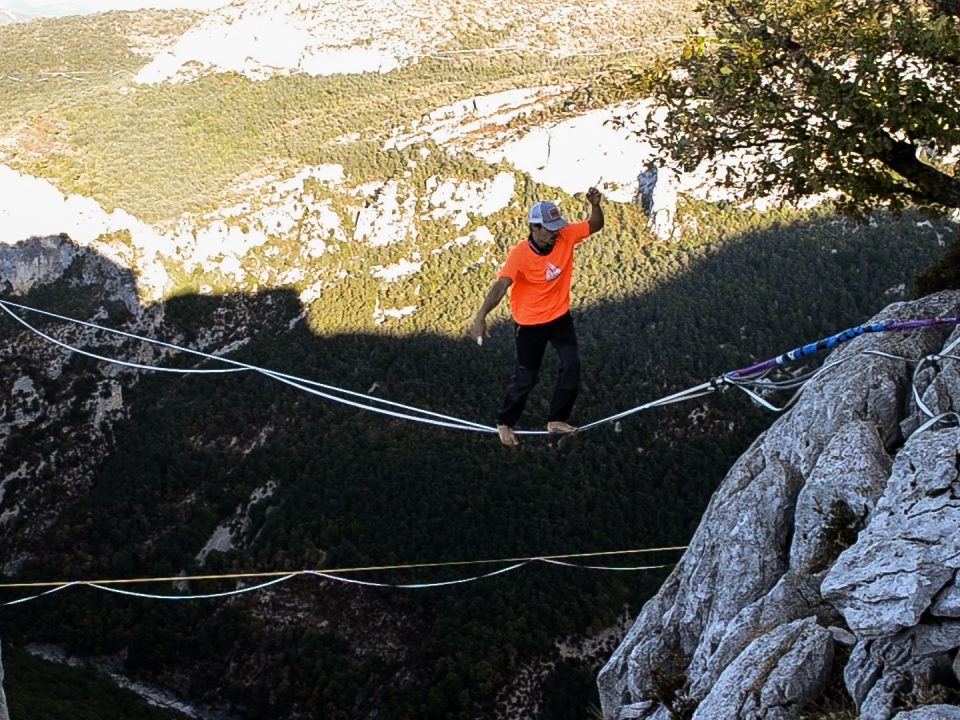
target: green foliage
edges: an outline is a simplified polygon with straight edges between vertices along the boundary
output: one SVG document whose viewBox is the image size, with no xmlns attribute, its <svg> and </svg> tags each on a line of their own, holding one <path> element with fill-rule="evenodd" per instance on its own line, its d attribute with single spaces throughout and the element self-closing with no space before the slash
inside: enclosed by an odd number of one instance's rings
<svg viewBox="0 0 960 720">
<path fill-rule="evenodd" d="M 745 177 L 728 176 L 729 183 L 744 184 L 753 196 L 784 189 L 791 198 L 832 190 L 840 191 L 851 208 L 868 209 L 882 203 L 897 207 L 916 202 L 943 207 L 960 207 L 960 182 L 948 170 L 917 159 L 922 148 L 932 147 L 941 152 L 960 144 L 960 96 L 953 90 L 960 82 L 960 18 L 928 0 L 898 0 L 881 4 L 846 0 L 813 0 L 805 3 L 786 0 L 707 0 L 700 5 L 704 27 L 685 42 L 678 56 L 636 76 L 634 83 L 669 108 L 664 122 L 650 120 L 650 129 L 660 132 L 660 147 L 689 170 L 705 159 L 713 161 L 729 152 L 744 151 L 759 156 L 759 167 Z"/>
<path fill-rule="evenodd" d="M 139 86 L 131 78 L 148 60 L 131 51 L 131 41 L 140 35 L 165 36 L 183 29 L 190 14 L 152 13 L 138 26 L 136 14 L 112 13 L 83 20 L 46 21 L 0 27 L 0 91 L 6 100 L 0 107 L 0 134 L 20 138 L 6 163 L 36 176 L 51 178 L 61 190 L 91 196 L 109 210 L 121 208 L 150 223 L 173 219 L 183 212 L 205 213 L 226 201 L 239 179 L 312 163 L 341 162 L 352 183 L 392 176 L 391 156 L 379 150 L 394 128 L 408 126 L 442 105 L 482 94 L 538 85 L 581 85 L 599 73 L 594 57 L 555 58 L 544 52 L 440 55 L 387 74 L 372 73 L 318 77 L 297 75 L 256 82 L 235 74 L 221 74 L 175 85 Z M 474 42 L 496 43 L 496 32 L 490 37 L 464 36 L 451 42 L 450 50 L 473 47 Z M 650 26 L 652 34 L 662 30 L 663 14 L 655 14 Z M 625 62 L 643 55 L 639 52 L 622 55 Z"/>
<path fill-rule="evenodd" d="M 111 681 L 88 670 L 59 665 L 38 658 L 15 646 L 5 645 L 3 654 L 4 678 L 10 716 L 14 718 L 29 718 L 33 720 L 128 720 L 133 717 L 139 720 L 176 720 L 188 717 L 177 712 L 162 710 L 149 704 L 131 691 L 120 689 Z"/>
<path fill-rule="evenodd" d="M 141 44 L 139 38 L 171 38 L 185 32 L 198 17 L 196 13 L 143 11 L 136 13 L 114 12 L 45 20 L 0 26 L 0 75 L 22 84 L 8 86 L 43 95 L 42 102 L 46 105 L 56 92 L 47 82 L 64 80 L 56 73 L 104 76 L 116 71 L 132 71 L 145 64 L 144 56 L 136 54 L 131 47 Z"/>
<path fill-rule="evenodd" d="M 913 297 L 918 298 L 943 290 L 949 290 L 960 289 L 960 236 L 957 236 L 949 245 L 942 258 L 933 263 L 918 276 L 913 287 Z"/>
</svg>

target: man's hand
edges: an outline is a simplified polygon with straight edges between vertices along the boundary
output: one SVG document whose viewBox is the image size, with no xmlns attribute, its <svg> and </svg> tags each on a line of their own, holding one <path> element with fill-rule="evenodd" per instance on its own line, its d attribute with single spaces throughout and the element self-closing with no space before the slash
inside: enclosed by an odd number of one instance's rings
<svg viewBox="0 0 960 720">
<path fill-rule="evenodd" d="M 486 319 L 487 315 L 498 305 L 505 295 L 512 282 L 511 278 L 505 277 L 497 279 L 491 287 L 473 322 L 470 332 L 471 337 L 481 346 L 484 338 L 489 337 Z"/>
<path fill-rule="evenodd" d="M 601 205 L 603 198 L 602 193 L 595 187 L 591 187 L 586 191 L 586 196 L 591 206 L 591 214 L 588 220 L 589 226 L 590 234 L 596 233 L 604 227 L 604 214 Z"/>
<path fill-rule="evenodd" d="M 481 346 L 485 337 L 489 337 L 487 325 L 485 318 L 479 315 L 474 320 L 470 332 L 470 336 Z"/>
</svg>

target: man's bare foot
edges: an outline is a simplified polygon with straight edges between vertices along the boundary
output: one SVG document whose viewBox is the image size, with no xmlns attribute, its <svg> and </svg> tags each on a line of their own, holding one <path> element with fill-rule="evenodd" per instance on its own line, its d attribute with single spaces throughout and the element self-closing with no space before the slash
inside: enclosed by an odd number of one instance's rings
<svg viewBox="0 0 960 720">
<path fill-rule="evenodd" d="M 497 429 L 501 443 L 505 446 L 510 447 L 516 447 L 519 443 L 518 438 L 512 427 L 504 425 L 497 425 Z"/>
<path fill-rule="evenodd" d="M 578 428 L 571 425 L 563 421 L 551 421 L 547 423 L 547 432 L 554 434 L 570 434 L 578 432 Z"/>
</svg>

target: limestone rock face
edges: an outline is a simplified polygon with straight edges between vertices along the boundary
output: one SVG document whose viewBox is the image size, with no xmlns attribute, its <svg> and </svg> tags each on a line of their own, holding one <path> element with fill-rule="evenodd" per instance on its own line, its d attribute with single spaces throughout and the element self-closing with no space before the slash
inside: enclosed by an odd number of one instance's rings
<svg viewBox="0 0 960 720">
<path fill-rule="evenodd" d="M 722 641 L 710 658 L 706 670 L 692 683 L 693 694 L 700 695 L 707 693 L 716 685 L 722 673 L 736 661 L 759 632 L 773 632 L 787 622 L 822 616 L 825 625 L 830 625 L 835 617 L 828 606 L 823 605 L 818 592 L 819 580 L 817 576 L 803 576 L 787 571 L 770 592 L 741 610 L 730 623 Z"/>
<path fill-rule="evenodd" d="M 948 705 L 938 704 L 899 713 L 895 716 L 894 720 L 960 720 L 960 707 Z"/>
<path fill-rule="evenodd" d="M 950 617 L 960 617 L 960 585 L 955 577 L 937 596 L 930 609 L 931 613 L 935 615 Z"/>
<path fill-rule="evenodd" d="M 5 245 L 0 245 L 0 285 L 4 285 L 15 294 L 24 294 L 35 286 L 46 283 L 63 275 L 64 271 L 73 263 L 77 253 L 76 247 L 58 237 L 39 238 L 33 243 L 22 248 L 15 248 Z"/>
<path fill-rule="evenodd" d="M 865 718 L 890 718 L 894 713 L 897 701 L 922 693 L 921 688 L 927 685 L 932 677 L 943 677 L 950 673 L 949 654 L 960 646 L 960 623 L 952 621 L 944 624 L 936 623 L 918 625 L 891 636 L 873 640 L 861 640 L 854 649 L 844 671 L 844 677 L 847 689 Z"/>
<path fill-rule="evenodd" d="M 796 405 L 753 444 L 732 468 L 711 501 L 685 555 L 655 597 L 650 600 L 598 678 L 604 717 L 651 719 L 679 713 L 698 718 L 793 718 L 829 684 L 843 683 L 863 718 L 889 720 L 905 711 L 950 697 L 951 664 L 960 646 L 960 588 L 960 431 L 950 415 L 928 424 L 932 417 L 958 410 L 960 363 L 945 357 L 960 343 L 960 332 L 935 328 L 864 335 L 838 348 L 825 360 L 826 369 L 808 383 Z M 887 307 L 873 322 L 960 315 L 960 293 L 952 292 Z M 843 679 L 831 676 L 835 651 L 844 660 Z"/>
<path fill-rule="evenodd" d="M 841 533 L 856 533 L 864 526 L 884 488 L 890 465 L 890 461 L 874 425 L 867 422 L 853 422 L 843 427 L 828 444 L 798 497 L 795 532 L 790 551 L 791 566 L 801 573 L 819 572 Z M 836 483 L 836 477 L 846 475 L 846 482 Z"/>
<path fill-rule="evenodd" d="M 810 617 L 779 626 L 771 632 L 756 639 L 724 670 L 717 683 L 700 704 L 693 716 L 693 720 L 710 720 L 721 717 L 729 717 L 735 708 L 737 717 L 779 719 L 798 718 L 803 705 L 822 691 L 828 678 L 833 656 L 833 640 L 828 630 L 818 625 L 815 618 Z"/>
<path fill-rule="evenodd" d="M 960 431 L 956 428 L 930 429 L 912 438 L 899 453 L 886 488 L 867 526 L 860 534 L 855 544 L 842 553 L 827 574 L 821 588 L 824 597 L 842 612 L 850 629 L 860 637 L 884 637 L 915 625 L 940 591 L 953 582 L 960 564 L 960 485 L 957 464 Z"/>
</svg>

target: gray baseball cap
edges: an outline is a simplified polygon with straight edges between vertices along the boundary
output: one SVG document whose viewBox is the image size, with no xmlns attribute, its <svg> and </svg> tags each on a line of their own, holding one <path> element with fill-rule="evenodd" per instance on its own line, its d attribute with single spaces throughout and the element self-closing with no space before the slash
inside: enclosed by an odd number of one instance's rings
<svg viewBox="0 0 960 720">
<path fill-rule="evenodd" d="M 541 225 L 548 230 L 553 231 L 557 231 L 567 225 L 568 221 L 562 217 L 561 213 L 557 205 L 548 201 L 541 201 L 534 204 L 529 213 L 529 224 Z"/>
</svg>

